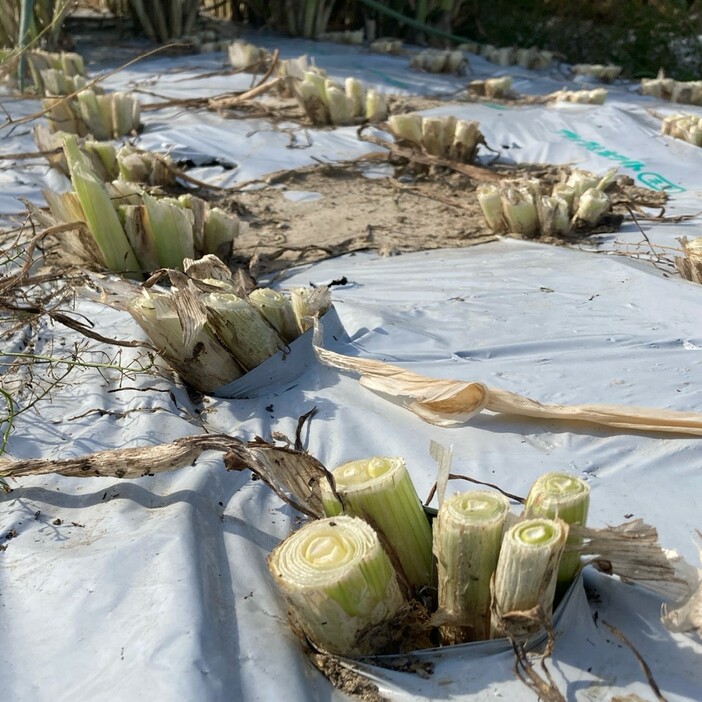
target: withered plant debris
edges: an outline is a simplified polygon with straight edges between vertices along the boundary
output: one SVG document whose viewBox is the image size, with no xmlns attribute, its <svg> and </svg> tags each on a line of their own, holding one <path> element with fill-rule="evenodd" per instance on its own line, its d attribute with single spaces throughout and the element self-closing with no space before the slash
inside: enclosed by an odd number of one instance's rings
<svg viewBox="0 0 702 702">
<path fill-rule="evenodd" d="M 362 702 L 388 702 L 388 698 L 381 696 L 378 687 L 361 673 L 356 671 L 343 662 L 337 657 L 330 654 L 316 652 L 308 647 L 305 652 L 312 665 L 337 689 Z"/>
<path fill-rule="evenodd" d="M 627 637 L 617 628 L 605 621 L 601 621 L 607 630 L 628 648 L 630 649 L 643 671 L 647 682 L 658 702 L 667 702 L 654 678 L 650 667 L 645 660 Z"/>
<path fill-rule="evenodd" d="M 279 52 L 277 48 L 274 52 L 267 70 L 255 86 L 248 90 L 241 92 L 226 93 L 211 97 L 198 97 L 182 99 L 170 99 L 159 102 L 154 102 L 144 106 L 142 110 L 147 111 L 159 110 L 168 107 L 177 107 L 197 109 L 204 108 L 219 113 L 236 108 L 277 88 L 281 87 L 284 81 L 282 77 L 277 77 L 270 79 L 278 60 Z"/>
<path fill-rule="evenodd" d="M 682 278 L 701 284 L 702 284 L 702 251 L 702 247 L 698 247 L 698 250 L 693 249 L 689 244 L 687 237 L 679 237 L 679 241 L 681 245 L 683 255 L 674 257 L 673 261 L 676 269 Z"/>
<path fill-rule="evenodd" d="M 546 660 L 551 657 L 555 640 L 554 632 L 549 620 L 542 609 L 538 606 L 528 611 L 507 613 L 502 618 L 509 624 L 533 623 L 546 630 L 547 634 L 547 640 L 543 652 L 538 656 L 541 675 L 534 667 L 522 642 L 510 636 L 510 640 L 515 656 L 515 673 L 519 680 L 537 694 L 538 698 L 544 702 L 567 702 L 565 698 L 558 688 L 546 664 Z"/>
<path fill-rule="evenodd" d="M 392 618 L 360 632 L 357 638 L 358 647 L 364 650 L 373 651 L 378 655 L 394 653 L 409 653 L 415 650 L 430 648 L 434 645 L 429 637 L 430 619 L 427 611 L 417 600 L 412 600 Z M 386 549 L 386 543 L 382 544 Z"/>
<path fill-rule="evenodd" d="M 59 460 L 39 459 L 15 460 L 0 457 L 0 478 L 11 478 L 52 473 L 74 477 L 113 477 L 121 479 L 134 479 L 195 464 L 200 455 L 208 450 L 222 452 L 226 470 L 250 470 L 284 501 L 300 512 L 312 518 L 321 518 L 324 514 L 319 485 L 322 480 L 327 480 L 335 488 L 332 476 L 321 463 L 307 453 L 284 447 L 278 447 L 259 438 L 247 443 L 226 434 L 208 434 L 181 438 L 169 443 L 145 447 L 106 450 L 71 459 Z"/>
<path fill-rule="evenodd" d="M 673 565 L 659 545 L 657 529 L 639 519 L 635 519 L 616 526 L 610 526 L 600 529 L 571 525 L 570 532 L 573 537 L 583 543 L 576 549 L 583 555 L 590 557 L 590 561 L 597 569 L 606 574 L 619 576 L 622 581 L 648 583 L 654 586 L 658 583 L 665 583 L 678 599 L 686 598 L 691 594 L 688 582 L 678 576 Z"/>
<path fill-rule="evenodd" d="M 378 360 L 347 356 L 321 347 L 321 324 L 316 322 L 314 348 L 319 360 L 326 365 L 345 371 L 358 374 L 361 385 L 399 404 L 429 423 L 445 427 L 465 425 L 476 415 L 486 410 L 494 413 L 569 421 L 580 421 L 627 430 L 664 432 L 702 436 L 702 413 L 609 404 L 545 404 L 521 395 L 475 382 L 430 378 Z"/>
</svg>

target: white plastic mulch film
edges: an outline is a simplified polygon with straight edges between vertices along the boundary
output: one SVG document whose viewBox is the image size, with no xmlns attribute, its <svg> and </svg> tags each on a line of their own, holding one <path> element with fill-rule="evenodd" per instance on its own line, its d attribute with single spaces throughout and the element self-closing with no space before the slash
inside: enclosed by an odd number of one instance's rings
<svg viewBox="0 0 702 702">
<path fill-rule="evenodd" d="M 0 610 L 2 699 L 14 702 L 96 700 L 347 700 L 311 666 L 286 622 L 285 607 L 265 567 L 267 553 L 299 523 L 299 516 L 247 472 L 225 472 L 220 454 L 206 453 L 193 466 L 133 480 L 45 476 L 10 480 L 11 493 L 0 497 Z M 284 288 L 347 278 L 347 284 L 333 288 L 333 301 L 346 334 L 332 348 L 341 353 L 381 360 L 427 376 L 480 382 L 549 403 L 611 403 L 692 411 L 702 408 L 702 289 L 626 252 L 643 251 L 640 231 L 630 222 L 597 249 L 585 251 L 506 239 L 474 247 L 381 257 L 374 253 L 348 255 L 289 272 L 275 283 Z M 311 361 L 297 381 L 273 385 L 255 399 L 208 399 L 198 406 L 181 386 L 141 372 L 139 352 L 91 343 L 86 357 L 123 369 L 82 367 L 55 384 L 34 408 L 16 417 L 5 457 L 61 459 L 107 449 L 152 445 L 195 434 L 224 432 L 247 440 L 278 432 L 294 438 L 298 417 L 316 406 L 317 413 L 302 434 L 309 452 L 328 467 L 369 455 L 403 455 L 422 498 L 437 477 L 429 441 L 453 447 L 453 470 L 525 495 L 533 479 L 550 469 L 572 472 L 591 484 L 590 525 L 600 527 L 639 518 L 657 527 L 661 543 L 697 565 L 702 446 L 699 438 L 628 431 L 482 413 L 460 428 L 439 428 L 361 386 L 355 377 Z M 572 164 L 601 173 L 613 165 L 641 186 L 670 192 L 666 215 L 689 215 L 702 210 L 702 171 L 697 147 L 659 135 L 660 118 L 675 106 L 639 96 L 633 83 L 610 86 L 605 105 L 539 105 L 511 107 L 481 103 L 429 110 L 479 121 L 488 144 L 516 163 Z M 667 631 L 660 622 L 661 596 L 589 570 L 559 621 L 550 672 L 567 699 L 609 700 L 616 695 L 654 695 L 634 654 L 603 623 L 619 628 L 646 662 L 665 700 L 699 700 L 702 692 L 699 639 Z M 214 113 L 173 108 L 143 113 L 144 130 L 135 144 L 205 165 L 190 172 L 223 187 L 288 168 L 352 158 L 375 148 L 357 139 L 354 127 L 308 131 L 308 148 L 290 148 L 290 134 L 262 120 L 227 120 Z M 512 651 L 489 655 L 437 655 L 430 676 L 380 668 L 365 668 L 387 699 L 532 700 L 537 696 L 515 677 Z M 449 95 L 463 86 L 466 78 L 410 72 L 407 57 L 376 56 L 354 48 L 323 43 L 255 39 L 257 43 L 280 47 L 283 59 L 307 53 L 333 76 L 354 75 L 385 93 Z M 140 90 L 143 102 L 249 88 L 251 76 L 206 76 L 222 66 L 223 54 L 147 59 L 107 79 L 106 88 Z M 42 162 L 22 160 L 0 172 L 0 214 L 4 217 L 24 211 L 19 196 L 41 205 L 41 189 L 66 187 Z M 109 337 L 140 337 L 131 316 L 81 299 L 75 309 Z M 556 70 L 537 72 L 511 67 L 515 91 L 536 96 L 573 84 Z M 83 341 L 78 335 L 48 326 L 33 331 L 33 352 L 49 356 Z M 676 246 L 676 236 L 696 236 L 698 219 L 646 226 L 648 239 L 657 246 Z M 0 152 L 8 154 L 35 150 L 27 125 L 4 131 Z M 14 119 L 38 110 L 38 102 L 3 99 L 4 108 Z M 498 67 L 470 55 L 474 77 L 493 75 Z M 26 348 L 21 330 L 2 343 L 6 353 Z"/>
</svg>

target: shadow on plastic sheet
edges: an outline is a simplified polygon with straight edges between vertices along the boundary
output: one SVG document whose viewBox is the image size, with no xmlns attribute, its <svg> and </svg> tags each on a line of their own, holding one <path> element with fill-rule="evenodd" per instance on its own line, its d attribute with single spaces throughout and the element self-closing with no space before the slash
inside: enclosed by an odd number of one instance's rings
<svg viewBox="0 0 702 702">
<path fill-rule="evenodd" d="M 679 695 L 681 699 L 699 699 L 699 691 L 693 678 L 699 671 L 699 647 L 676 640 L 659 622 L 660 598 L 640 588 L 597 573 L 588 568 L 585 572 L 586 589 L 579 588 L 555 628 L 555 646 L 553 656 L 545 662 L 567 702 L 577 702 L 584 699 L 608 700 L 618 693 L 634 686 L 647 698 L 651 696 L 646 679 L 632 652 L 604 627 L 602 621 L 610 621 L 632 642 L 651 669 L 653 677 L 665 695 Z M 450 654 L 443 660 L 439 651 L 432 676 L 425 679 L 406 673 L 371 667 L 366 670 L 383 691 L 388 690 L 418 699 L 525 699 L 531 695 L 515 678 L 513 654 L 509 652 L 481 657 L 467 656 L 462 660 Z M 535 670 L 540 673 L 538 663 L 534 660 Z"/>
<path fill-rule="evenodd" d="M 281 439 L 283 434 L 292 445 L 295 440 L 295 428 L 299 417 L 316 408 L 315 416 L 302 427 L 300 439 L 305 447 L 309 438 L 310 424 L 322 421 L 332 421 L 337 411 L 337 404 L 332 400 L 324 397 L 340 380 L 335 370 L 320 366 L 314 366 L 309 368 L 292 384 L 272 390 L 268 394 L 252 399 L 238 399 L 213 398 L 209 405 L 209 409 L 204 418 L 205 425 L 210 432 L 227 433 L 243 440 L 252 440 L 257 436 L 266 441 L 274 442 L 274 434 Z M 244 425 L 242 431 L 235 428 L 240 424 Z"/>
<path fill-rule="evenodd" d="M 189 527 L 195 547 L 189 549 L 191 572 L 195 575 L 202 617 L 199 627 L 200 659 L 193 661 L 193 665 L 206 667 L 211 687 L 208 701 L 244 699 L 236 663 L 243 654 L 236 626 L 236 600 L 230 563 L 225 544 L 225 534 L 236 531 L 224 516 L 224 511 L 236 493 L 251 482 L 249 472 L 228 473 L 222 468 L 213 468 L 202 468 L 198 478 L 201 487 L 193 490 L 178 490 L 166 495 L 157 494 L 138 482 L 124 480 L 88 493 L 74 494 L 38 487 L 16 488 L 0 502 L 19 501 L 22 506 L 17 521 L 31 523 L 35 520 L 37 507 L 49 515 L 52 507 L 63 510 L 63 525 L 68 528 L 71 522 L 65 511 L 96 507 L 115 500 L 127 501 L 148 510 L 159 510 L 184 501 L 193 507 Z M 269 552 L 276 540 L 249 522 L 247 526 L 247 538 L 260 548 Z M 46 538 L 61 541 L 69 538 L 62 534 L 62 529 L 47 517 L 40 527 Z M 0 592 L 5 588 L 0 579 Z M 0 619 L 0 631 L 5 629 Z M 184 468 L 195 471 L 199 468 Z"/>
</svg>

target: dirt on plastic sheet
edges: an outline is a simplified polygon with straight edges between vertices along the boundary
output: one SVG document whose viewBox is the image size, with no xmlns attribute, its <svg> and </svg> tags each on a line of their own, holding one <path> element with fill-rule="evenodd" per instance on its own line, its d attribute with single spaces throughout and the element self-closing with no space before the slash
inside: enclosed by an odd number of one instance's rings
<svg viewBox="0 0 702 702">
<path fill-rule="evenodd" d="M 273 274 L 295 265 L 305 264 L 360 250 L 372 250 L 387 256 L 422 250 L 465 247 L 496 240 L 497 236 L 487 225 L 475 195 L 478 182 L 460 173 L 437 170 L 415 171 L 395 165 L 394 172 L 384 155 L 361 162 L 325 164 L 274 175 L 258 187 L 240 191 L 218 204 L 237 213 L 248 225 L 248 229 L 236 240 L 234 262 L 247 267 L 254 277 Z M 619 179 L 611 195 L 614 202 L 662 207 L 666 195 L 634 187 L 624 179 Z M 544 165 L 495 168 L 506 178 L 537 177 L 544 182 L 558 182 L 563 168 Z M 584 237 L 577 235 L 574 240 L 551 237 L 537 239 L 545 244 L 564 245 L 576 243 Z M 584 236 L 614 230 L 606 227 Z M 369 169 L 375 169 L 375 177 L 369 177 Z"/>
<path fill-rule="evenodd" d="M 254 276 L 359 250 L 376 250 L 382 255 L 392 255 L 419 250 L 468 246 L 493 240 L 495 236 L 486 226 L 474 195 L 470 193 L 474 188 L 467 178 L 454 174 L 426 177 L 366 177 L 358 167 L 324 166 L 313 169 L 291 172 L 265 188 L 240 192 L 230 204 L 249 224 L 248 232 L 237 240 L 235 257 L 239 263 L 249 265 Z"/>
</svg>

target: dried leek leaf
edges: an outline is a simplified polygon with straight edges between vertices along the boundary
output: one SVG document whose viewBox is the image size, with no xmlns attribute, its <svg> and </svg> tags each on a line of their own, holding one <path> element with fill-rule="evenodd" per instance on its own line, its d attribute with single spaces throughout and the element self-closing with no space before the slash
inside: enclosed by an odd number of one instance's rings
<svg viewBox="0 0 702 702">
<path fill-rule="evenodd" d="M 228 471 L 251 470 L 286 502 L 302 513 L 315 519 L 323 517 L 320 484 L 329 480 L 329 473 L 320 462 L 306 452 L 270 444 L 261 440 L 245 443 L 231 436 L 219 434 L 205 434 L 180 438 L 168 443 L 137 448 L 105 450 L 78 457 L 60 460 L 32 459 L 15 461 L 0 457 L 0 477 L 18 477 L 53 473 L 76 477 L 116 477 L 122 479 L 133 479 L 192 465 L 204 451 L 220 451 L 225 453 L 224 462 Z"/>
<path fill-rule="evenodd" d="M 190 277 L 199 280 L 214 279 L 231 285 L 235 285 L 232 273 L 228 266 L 221 261 L 216 255 L 208 254 L 196 260 L 188 258 L 183 261 L 184 272 Z"/>
<path fill-rule="evenodd" d="M 702 570 L 696 568 L 687 563 L 675 552 L 669 550 L 666 554 L 670 563 L 674 569 L 678 581 L 684 581 L 687 586 L 687 592 L 672 594 L 673 603 L 663 605 L 661 620 L 668 629 L 674 632 L 696 632 L 698 636 L 702 634 Z M 702 560 L 702 550 L 699 556 Z"/>
<path fill-rule="evenodd" d="M 685 279 L 702 284 L 702 236 L 689 241 L 686 237 L 679 237 L 678 241 L 680 242 L 684 256 L 674 258 L 674 262 L 677 272 Z"/>
<path fill-rule="evenodd" d="M 700 413 L 604 404 L 578 404 L 574 405 L 544 404 L 508 391 L 488 387 L 482 383 L 430 378 L 377 360 L 346 356 L 321 347 L 321 323 L 317 324 L 314 343 L 315 352 L 322 363 L 335 368 L 360 374 L 360 383 L 369 389 L 392 398 L 426 421 L 439 426 L 456 426 L 464 424 L 484 409 L 493 412 L 540 418 L 590 422 L 615 428 L 688 434 L 702 436 L 702 417 Z"/>
</svg>

